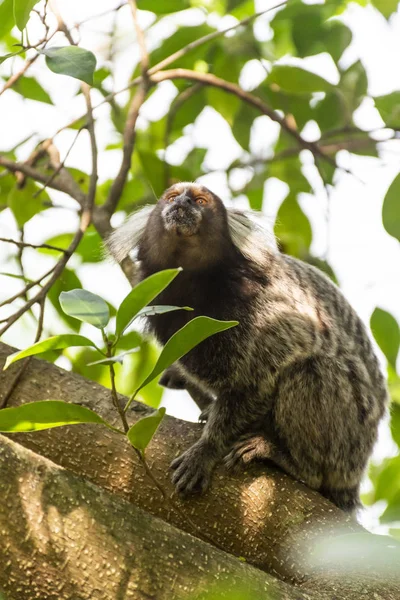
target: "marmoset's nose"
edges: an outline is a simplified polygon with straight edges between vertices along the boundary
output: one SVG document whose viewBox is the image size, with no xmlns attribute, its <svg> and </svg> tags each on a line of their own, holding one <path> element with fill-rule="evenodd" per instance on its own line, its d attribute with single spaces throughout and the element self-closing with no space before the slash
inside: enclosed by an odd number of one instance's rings
<svg viewBox="0 0 400 600">
<path fill-rule="evenodd" d="M 182 206 L 185 206 L 192 203 L 193 202 L 191 197 L 185 192 L 183 192 L 183 193 L 176 197 L 175 200 L 175 204 L 178 204 Z"/>
</svg>

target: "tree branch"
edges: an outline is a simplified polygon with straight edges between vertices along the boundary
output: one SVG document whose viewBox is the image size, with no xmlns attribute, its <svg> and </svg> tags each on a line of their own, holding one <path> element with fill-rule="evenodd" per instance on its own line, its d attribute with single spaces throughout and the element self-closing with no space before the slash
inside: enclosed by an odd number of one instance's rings
<svg viewBox="0 0 400 600">
<path fill-rule="evenodd" d="M 167 80 L 182 79 L 199 82 L 221 89 L 236 96 L 242 100 L 258 109 L 260 112 L 279 124 L 283 130 L 296 140 L 300 146 L 311 151 L 314 156 L 322 158 L 337 169 L 336 161 L 322 151 L 316 142 L 307 142 L 295 128 L 290 125 L 286 118 L 281 116 L 278 112 L 268 106 L 259 98 L 245 91 L 238 85 L 220 78 L 210 73 L 203 73 L 179 68 L 166 71 L 161 71 L 151 76 L 151 81 L 157 83 Z"/>
<path fill-rule="evenodd" d="M 240 590 L 245 590 L 258 600 L 324 600 L 323 593 L 303 591 L 280 581 L 142 511 L 135 506 L 63 469 L 0 435 L 0 526 L 2 534 L 0 553 L 0 587 L 10 599 L 71 600 L 120 600 L 124 598 L 136 600 L 185 600 L 197 597 L 206 590 L 228 600 Z"/>
<path fill-rule="evenodd" d="M 318 590 L 325 590 L 324 599 L 349 600 L 398 600 L 400 593 L 399 583 L 393 583 L 387 573 L 382 577 L 371 559 L 366 559 L 362 576 L 347 576 L 333 564 L 316 574 L 310 569 L 309 558 L 315 542 L 322 535 L 363 533 L 365 544 L 370 540 L 376 540 L 351 519 L 318 494 L 264 462 L 238 475 L 227 474 L 221 466 L 215 473 L 211 488 L 206 495 L 179 501 L 183 511 L 188 514 L 197 527 L 227 552 L 244 558 L 250 563 L 280 578 L 296 583 L 302 592 L 311 594 Z M 17 441 L 71 471 L 110 491 L 156 516 L 195 535 L 188 523 L 169 507 L 155 491 L 152 482 L 145 476 L 131 447 L 121 435 L 95 425 L 81 425 L 25 434 L 14 434 Z M 76 374 L 67 372 L 46 362 L 33 359 L 9 402 L 14 406 L 29 401 L 42 400 L 46 397 L 85 405 L 98 413 L 113 425 L 119 420 L 109 399 L 110 391 Z M 166 417 L 146 451 L 147 459 L 152 471 L 168 494 L 172 493 L 169 466 L 171 460 L 194 442 L 200 434 L 202 426 Z M 127 417 L 130 424 L 142 416 L 146 406 L 134 404 Z M 0 390 L 4 389 L 16 366 L 12 366 L 6 372 L 0 372 Z M 0 344 L 0 354 L 3 362 L 12 349 Z"/>
</svg>

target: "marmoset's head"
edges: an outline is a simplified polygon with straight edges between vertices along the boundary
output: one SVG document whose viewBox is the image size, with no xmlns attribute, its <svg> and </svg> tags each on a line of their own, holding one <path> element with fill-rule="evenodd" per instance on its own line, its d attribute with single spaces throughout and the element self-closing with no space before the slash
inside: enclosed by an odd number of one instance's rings
<svg viewBox="0 0 400 600">
<path fill-rule="evenodd" d="M 147 206 L 133 213 L 124 224 L 113 232 L 107 243 L 109 250 L 116 260 L 120 262 L 132 251 L 136 250 L 138 259 L 157 269 L 181 266 L 185 269 L 194 270 L 206 269 L 220 262 L 235 260 L 241 255 L 248 259 L 260 262 L 267 249 L 276 247 L 274 237 L 260 220 L 260 216 L 250 211 L 241 211 L 225 207 L 220 198 L 203 185 L 183 182 L 175 184 L 166 190 L 155 205 Z"/>
<path fill-rule="evenodd" d="M 218 197 L 205 187 L 197 184 L 183 183 L 177 183 L 166 190 L 158 201 L 161 217 L 165 230 L 172 235 L 188 237 L 206 235 L 208 238 L 212 232 L 221 233 L 221 229 L 226 228 L 227 219 L 226 214 L 226 210 L 222 202 Z"/>
</svg>

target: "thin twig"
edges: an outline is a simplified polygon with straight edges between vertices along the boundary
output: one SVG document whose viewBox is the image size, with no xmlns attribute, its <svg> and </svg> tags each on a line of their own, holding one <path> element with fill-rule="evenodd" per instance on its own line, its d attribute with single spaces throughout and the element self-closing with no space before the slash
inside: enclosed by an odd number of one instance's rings
<svg viewBox="0 0 400 600">
<path fill-rule="evenodd" d="M 138 19 L 137 8 L 136 0 L 128 0 L 131 9 L 136 35 L 140 50 L 140 56 L 142 77 L 145 79 L 147 78 L 149 67 L 149 57 L 146 45 L 144 33 L 142 28 L 140 27 Z"/>
<path fill-rule="evenodd" d="M 38 285 L 40 285 L 43 280 L 54 272 L 55 266 L 53 266 L 50 270 L 43 274 L 41 277 L 34 281 L 28 283 L 21 291 L 17 293 L 13 296 L 7 299 L 0 303 L 0 308 L 6 305 L 11 303 L 20 297 L 24 297 L 29 290 Z"/>
<path fill-rule="evenodd" d="M 10 238 L 4 238 L 0 237 L 0 242 L 9 243 L 18 246 L 19 248 L 23 248 L 28 247 L 26 248 L 41 249 L 47 249 L 65 253 L 67 252 L 67 250 L 59 247 L 47 244 L 33 244 L 25 242 L 14 240 Z"/>
<path fill-rule="evenodd" d="M 32 57 L 32 58 L 28 59 L 20 70 L 9 78 L 6 82 L 3 87 L 0 91 L 0 96 L 8 89 L 12 87 L 22 76 L 24 76 L 27 71 L 36 60 L 37 60 L 40 55 L 39 52 Z M 57 33 L 56 29 L 47 39 L 47 37 L 42 40 L 35 45 L 29 48 L 35 48 L 43 43 L 44 48 L 47 44 L 53 37 Z M 47 36 L 48 31 L 45 35 Z"/>
</svg>

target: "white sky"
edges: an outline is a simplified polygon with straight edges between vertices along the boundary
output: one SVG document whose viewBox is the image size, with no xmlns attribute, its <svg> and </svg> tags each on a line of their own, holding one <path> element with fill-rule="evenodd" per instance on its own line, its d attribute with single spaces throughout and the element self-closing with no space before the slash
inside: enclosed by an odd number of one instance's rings
<svg viewBox="0 0 400 600">
<path fill-rule="evenodd" d="M 400 142 L 385 143 L 382 161 L 360 157 L 343 152 L 339 155 L 339 164 L 350 169 L 357 177 L 339 173 L 330 201 L 329 229 L 326 225 L 327 203 L 325 193 L 319 185 L 315 194 L 302 196 L 301 205 L 313 224 L 314 236 L 312 250 L 319 256 L 327 256 L 339 279 L 344 294 L 367 323 L 376 305 L 391 311 L 400 322 L 400 244 L 384 232 L 381 220 L 381 208 L 385 192 L 399 170 Z M 23 99 L 11 90 L 0 97 L 0 134 L 3 147 L 11 147 L 35 130 L 41 139 L 53 135 L 57 129 L 85 111 L 82 96 L 73 97 L 79 84 L 74 80 L 54 74 L 43 68 L 40 58 L 31 70 L 50 93 L 55 103 L 55 107 Z M 381 95 L 400 89 L 400 14 L 393 15 L 389 23 L 373 8 L 351 4 L 342 19 L 353 30 L 353 41 L 341 59 L 344 67 L 361 58 L 368 75 L 370 94 Z M 240 155 L 240 149 L 222 118 L 211 109 L 206 109 L 193 126 L 188 127 L 186 135 L 169 153 L 169 159 L 178 160 L 197 142 L 209 148 L 205 163 L 210 167 L 222 169 Z M 74 230 L 77 220 L 72 210 L 75 205 L 56 193 L 53 198 L 70 209 L 64 211 L 50 210 L 32 219 L 26 226 L 26 239 L 37 244 L 60 232 Z M 101 295 L 117 305 L 128 291 L 128 285 L 117 268 L 110 265 L 90 266 L 80 268 L 79 274 L 84 286 Z M 116 45 L 119 53 L 116 87 L 122 87 L 129 76 L 137 49 L 131 49 L 134 39 L 129 10 L 126 6 L 118 15 L 119 33 Z M 74 23 L 118 5 L 117 0 L 58 0 L 57 4 L 67 23 Z M 100 63 L 107 53 L 105 32 L 111 27 L 109 14 L 81 28 L 81 45 L 94 51 Z M 171 82 L 165 82 L 142 109 L 141 119 L 157 120 L 165 111 L 166 99 L 175 96 L 176 90 Z M 277 135 L 276 125 L 261 116 L 252 135 L 252 149 L 262 152 Z M 88 139 L 85 132 L 80 137 L 67 164 L 90 172 L 90 159 Z M 264 211 L 274 216 L 287 187 L 276 179 L 266 186 Z M 365 101 L 357 112 L 356 121 L 361 128 L 372 129 L 383 124 L 371 101 Z M 99 164 L 100 182 L 113 176 L 119 164 L 121 151 L 100 152 Z M 307 60 L 307 67 L 332 81 L 338 78 L 336 67 L 324 54 Z M 182 416 L 194 416 L 185 393 L 164 395 L 169 412 Z M 111 142 L 108 109 L 105 105 L 96 114 L 98 119 L 97 134 L 100 148 Z M 33 332 L 26 318 L 24 326 L 17 326 L 3 339 L 21 347 L 30 343 Z M 224 176 L 220 173 L 213 173 L 201 179 L 225 200 L 229 200 L 229 193 Z M 159 26 L 154 35 L 148 37 L 149 48 L 157 44 L 158 38 L 170 35 L 176 24 L 188 18 L 186 13 L 174 15 L 168 28 Z M 0 237 L 17 237 L 14 221 L 9 211 L 5 210 L 0 215 Z M 46 256 L 38 260 L 37 253 L 26 252 L 26 269 L 31 276 L 46 269 Z M 252 63 L 243 73 L 241 84 L 251 88 L 259 79 L 259 68 Z M 0 276 L 0 301 L 18 288 L 19 283 Z M 55 139 L 62 156 L 66 152 L 76 132 L 65 131 Z M 393 451 L 386 432 L 376 452 L 377 459 Z M 0 67 L 0 73 L 8 74 L 10 66 L 16 69 L 23 63 L 18 57 L 13 65 L 9 60 Z M 258 23 L 256 30 L 259 35 L 269 36 L 264 19 Z M 20 148 L 19 157 L 25 159 L 36 140 Z M 31 43 L 38 31 L 34 17 L 29 26 Z M 10 254 L 10 247 L 0 243 L 0 260 Z M 202 22 L 203 14 L 195 10 L 190 18 L 191 22 Z M 257 0 L 256 9 L 261 10 L 274 4 L 263 0 Z M 306 172 L 312 174 L 309 157 L 303 152 Z M 142 25 L 149 25 L 151 20 L 149 13 L 142 13 Z M 229 16 L 222 20 L 219 27 L 226 27 L 233 20 Z M 11 271 L 13 266 L 0 263 L 0 271 Z M 94 105 L 102 99 L 95 89 L 93 95 Z M 305 131 L 308 136 L 316 135 L 312 126 Z M 54 45 L 64 44 L 64 40 L 55 38 Z"/>
</svg>

